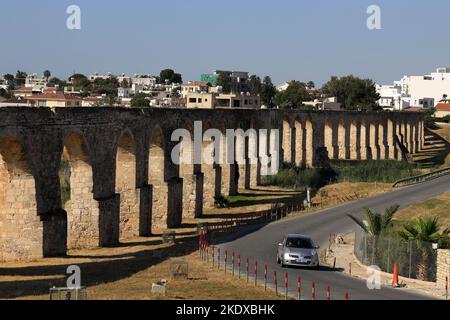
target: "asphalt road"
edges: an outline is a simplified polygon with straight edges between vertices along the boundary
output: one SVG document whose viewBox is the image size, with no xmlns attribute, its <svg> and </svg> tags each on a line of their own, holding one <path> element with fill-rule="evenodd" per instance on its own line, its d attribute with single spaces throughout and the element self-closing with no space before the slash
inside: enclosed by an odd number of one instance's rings
<svg viewBox="0 0 450 320">
<path fill-rule="evenodd" d="M 350 300 L 402 300 L 409 299 L 416 300 L 429 299 L 429 297 L 416 294 L 400 289 L 384 287 L 380 290 L 369 290 L 365 281 L 352 278 L 324 267 L 319 270 L 314 270 L 291 268 L 283 269 L 276 264 L 276 254 L 277 244 L 281 242 L 285 234 L 306 234 L 312 237 L 321 248 L 326 248 L 330 233 L 346 233 L 355 229 L 355 224 L 345 215 L 349 213 L 361 216 L 363 208 L 367 207 L 381 211 L 393 204 L 398 204 L 403 208 L 423 201 L 450 190 L 450 175 L 428 182 L 401 189 L 395 191 L 328 209 L 301 217 L 283 220 L 231 235 L 220 244 L 222 252 L 226 249 L 229 253 L 234 252 L 241 255 L 243 269 L 245 270 L 245 258 L 250 258 L 249 269 L 253 271 L 255 257 L 258 263 L 258 281 L 262 281 L 264 264 L 268 265 L 269 283 L 273 283 L 273 271 L 277 271 L 279 291 L 284 292 L 284 274 L 288 271 L 289 279 L 289 294 L 295 294 L 297 286 L 297 277 L 300 276 L 302 280 L 302 299 L 311 299 L 311 292 L 312 282 L 316 283 L 316 299 L 325 299 L 327 286 L 331 287 L 331 299 L 336 300 L 346 299 L 344 294 L 348 291 Z"/>
</svg>

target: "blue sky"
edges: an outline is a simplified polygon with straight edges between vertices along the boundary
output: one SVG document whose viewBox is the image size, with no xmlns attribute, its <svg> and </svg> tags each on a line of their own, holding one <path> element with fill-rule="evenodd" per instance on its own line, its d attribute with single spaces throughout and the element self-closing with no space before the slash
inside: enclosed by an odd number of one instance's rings
<svg viewBox="0 0 450 320">
<path fill-rule="evenodd" d="M 0 51 L 0 73 L 14 73 L 18 69 L 31 73 L 50 69 L 54 75 L 65 78 L 75 71 L 87 74 L 97 72 L 157 74 L 162 68 L 170 67 L 182 73 L 185 80 L 198 80 L 200 74 L 217 69 L 245 70 L 262 76 L 270 75 L 276 84 L 291 79 L 306 81 L 313 80 L 319 85 L 328 80 L 330 76 L 352 74 L 390 83 L 405 74 L 422 74 L 430 72 L 438 66 L 450 66 L 449 18 L 450 4 L 448 0 L 413 1 L 401 0 L 316 0 L 312 1 L 298 0 L 229 0 L 225 1 L 205 0 L 173 0 L 169 1 L 137 0 L 70 0 L 16 0 L 1 3 L 0 28 L 2 32 Z M 66 25 L 66 8 L 72 4 L 80 5 L 82 15 L 82 30 L 67 30 Z M 380 5 L 382 12 L 382 30 L 369 31 L 366 26 L 367 7 L 372 4 Z"/>
</svg>

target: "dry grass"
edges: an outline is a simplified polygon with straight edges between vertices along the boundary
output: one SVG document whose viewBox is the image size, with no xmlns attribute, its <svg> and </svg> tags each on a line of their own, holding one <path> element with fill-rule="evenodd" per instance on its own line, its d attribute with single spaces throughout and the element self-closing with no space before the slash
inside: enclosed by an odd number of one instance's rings
<svg viewBox="0 0 450 320">
<path fill-rule="evenodd" d="M 155 237 L 148 239 L 136 239 L 120 248 L 105 248 L 93 250 L 72 250 L 69 258 L 47 259 L 25 263 L 11 263 L 3 264 L 0 268 L 0 298 L 41 299 L 48 299 L 48 288 L 53 285 L 60 286 L 65 286 L 65 271 L 67 266 L 75 264 L 80 266 L 82 273 L 82 284 L 88 287 L 88 298 L 94 300 L 115 300 L 119 299 L 133 300 L 168 299 L 182 300 L 187 299 L 229 299 L 233 300 L 266 299 L 278 299 L 272 292 L 237 279 L 218 270 L 200 260 L 196 247 L 196 237 L 182 238 L 178 244 L 169 246 L 160 244 L 160 239 Z M 181 258 L 189 263 L 189 278 L 185 280 L 170 280 L 169 266 L 171 257 Z M 152 284 L 162 279 L 168 279 L 167 296 L 162 297 L 151 293 Z M 160 258 L 156 253 L 160 249 L 165 249 Z"/>
<path fill-rule="evenodd" d="M 446 193 L 418 204 L 409 207 L 401 210 L 395 215 L 395 219 L 405 221 L 410 221 L 415 218 L 421 216 L 438 216 L 440 221 L 442 230 L 450 227 L 450 192 L 446 192 Z"/>
<path fill-rule="evenodd" d="M 339 196 L 337 197 L 342 197 L 357 194 L 361 196 L 371 196 L 392 190 L 392 184 L 380 183 L 360 183 L 344 182 L 326 186 L 320 189 L 316 196 L 312 199 L 318 201 L 322 200 L 321 194 L 325 191 L 329 198 L 330 197 Z"/>
</svg>

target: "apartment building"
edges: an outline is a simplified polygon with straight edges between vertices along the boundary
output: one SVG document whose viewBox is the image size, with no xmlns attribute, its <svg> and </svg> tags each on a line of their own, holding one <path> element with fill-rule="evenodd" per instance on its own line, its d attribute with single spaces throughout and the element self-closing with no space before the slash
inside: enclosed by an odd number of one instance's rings
<svg viewBox="0 0 450 320">
<path fill-rule="evenodd" d="M 450 68 L 437 68 L 436 71 L 427 75 L 413 76 L 404 76 L 400 81 L 395 81 L 393 85 L 381 85 L 377 86 L 377 91 L 380 95 L 379 105 L 386 109 L 395 110 L 402 110 L 413 107 L 424 108 L 434 107 L 442 100 L 449 96 L 450 96 Z"/>
<path fill-rule="evenodd" d="M 208 93 L 209 91 L 209 87 L 208 82 L 203 82 L 189 81 L 188 83 L 184 84 L 181 85 L 181 96 L 185 99 L 188 94 L 197 93 Z"/>
<path fill-rule="evenodd" d="M 82 98 L 71 95 L 65 94 L 41 94 L 39 95 L 35 95 L 24 98 L 32 107 L 45 107 L 49 108 L 64 107 L 82 107 Z"/>
<path fill-rule="evenodd" d="M 186 107 L 190 109 L 193 108 L 214 109 L 221 108 L 234 108 L 255 109 L 259 109 L 261 105 L 260 97 L 247 94 L 236 94 L 232 93 L 228 94 L 211 92 L 204 92 L 202 93 L 188 93 L 185 98 L 186 100 Z"/>
</svg>

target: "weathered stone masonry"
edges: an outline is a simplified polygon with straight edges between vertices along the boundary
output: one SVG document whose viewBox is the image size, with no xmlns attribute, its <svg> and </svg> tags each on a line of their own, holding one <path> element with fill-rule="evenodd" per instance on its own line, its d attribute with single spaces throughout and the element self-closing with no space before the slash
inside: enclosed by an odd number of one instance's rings
<svg viewBox="0 0 450 320">
<path fill-rule="evenodd" d="M 389 113 L 316 112 L 269 110 L 208 110 L 103 108 L 97 109 L 46 109 L 0 108 L 0 261 L 18 260 L 65 255 L 68 247 L 105 246 L 116 245 L 120 240 L 136 236 L 149 236 L 153 231 L 180 226 L 183 219 L 201 215 L 203 208 L 214 206 L 214 195 L 235 195 L 239 188 L 251 188 L 259 184 L 262 176 L 272 173 L 261 161 L 263 155 L 273 156 L 272 163 L 283 161 L 312 166 L 317 165 L 325 151 L 331 159 L 363 160 L 368 159 L 400 159 L 404 156 L 398 143 L 402 143 L 411 154 L 423 147 L 423 118 L 421 114 Z M 183 128 L 192 133 L 195 121 L 202 121 L 203 129 L 218 128 L 223 134 L 222 142 L 226 143 L 226 129 L 279 129 L 279 135 L 274 131 L 263 134 L 236 137 L 236 141 L 245 145 L 242 163 L 187 164 L 175 165 L 171 160 L 171 151 L 180 142 L 171 142 L 172 131 Z M 58 173 L 62 159 L 69 161 L 71 167 L 71 200 L 62 209 L 60 179 Z M 193 141 L 182 141 L 181 158 L 193 158 Z M 250 153 L 257 145 L 259 157 L 256 163 L 250 161 Z M 280 155 L 276 151 L 276 142 L 280 142 Z M 205 141 L 201 147 L 207 148 L 212 142 Z"/>
</svg>

